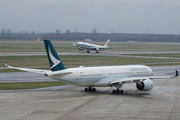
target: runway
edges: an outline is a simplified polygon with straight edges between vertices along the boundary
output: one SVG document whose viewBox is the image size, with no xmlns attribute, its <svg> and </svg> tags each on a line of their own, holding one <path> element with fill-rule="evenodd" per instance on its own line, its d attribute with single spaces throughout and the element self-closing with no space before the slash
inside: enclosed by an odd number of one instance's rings
<svg viewBox="0 0 180 120">
<path fill-rule="evenodd" d="M 135 84 L 126 84 L 123 86 L 124 94 L 122 95 L 114 95 L 110 93 L 113 88 L 106 87 L 98 88 L 96 93 L 83 92 L 84 88 L 82 87 L 77 87 L 69 85 L 37 89 L 27 90 L 20 90 L 12 91 L 10 90 L 0 91 L 0 115 L 2 120 L 34 120 L 38 119 L 49 120 L 90 120 L 94 119 L 103 120 L 152 120 L 179 120 L 180 118 L 179 113 L 180 115 L 180 79 L 179 77 L 172 79 L 158 80 L 154 80 L 154 86 L 153 90 L 146 92 L 138 91 L 135 86 Z M 22 81 L 29 81 L 30 79 L 27 80 L 23 78 L 30 78 L 35 81 L 37 80 L 49 80 L 45 76 L 32 73 L 23 72 L 23 75 L 20 71 L 20 73 L 6 74 L 6 78 L 8 75 L 8 80 L 13 81 L 18 79 Z M 175 69 L 179 70 L 179 66 L 156 66 L 152 68 L 157 75 L 164 75 L 164 73 L 168 73 L 174 74 Z M 3 72 L 0 76 L 2 76 Z"/>
<path fill-rule="evenodd" d="M 136 54 L 163 54 L 174 53 L 172 54 L 179 53 L 180 55 L 180 51 L 102 51 L 99 53 L 97 53 L 93 51 L 90 53 L 86 53 L 86 51 L 81 51 L 83 52 L 58 52 L 59 55 L 83 55 L 81 56 L 87 55 L 100 56 L 98 55 L 103 56 L 115 56 L 119 57 L 117 56 L 121 57 L 121 55 L 126 55 L 130 56 L 127 54 L 134 54 L 136 57 Z M 0 52 L 0 56 L 31 56 L 46 55 L 46 52 Z"/>
</svg>

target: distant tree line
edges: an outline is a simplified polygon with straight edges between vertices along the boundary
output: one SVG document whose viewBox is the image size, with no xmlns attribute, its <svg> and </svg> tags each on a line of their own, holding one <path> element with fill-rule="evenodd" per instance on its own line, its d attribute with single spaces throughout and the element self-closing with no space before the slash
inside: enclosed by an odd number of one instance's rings
<svg viewBox="0 0 180 120">
<path fill-rule="evenodd" d="M 51 33 L 35 33 L 34 31 L 30 32 L 23 31 L 19 32 L 14 32 L 10 30 L 12 29 L 2 29 L 0 33 L 0 40 L 33 40 L 42 39 L 61 40 L 81 41 L 83 41 L 86 39 L 90 39 L 94 41 L 107 41 L 105 40 L 110 39 L 113 41 L 128 41 L 147 42 L 180 42 L 180 35 L 160 34 L 139 34 L 121 33 L 98 33 L 95 29 L 90 33 L 76 32 L 72 32 L 69 30 L 67 30 L 63 33 L 61 33 L 58 29 Z M 38 35 L 38 39 L 37 37 Z"/>
</svg>

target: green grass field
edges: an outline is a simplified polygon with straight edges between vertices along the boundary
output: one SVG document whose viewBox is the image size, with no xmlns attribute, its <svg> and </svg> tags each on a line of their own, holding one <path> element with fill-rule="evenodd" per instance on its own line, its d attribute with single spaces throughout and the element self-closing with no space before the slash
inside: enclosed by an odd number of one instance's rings
<svg viewBox="0 0 180 120">
<path fill-rule="evenodd" d="M 120 57 L 115 57 L 97 56 L 87 56 L 73 55 L 75 56 L 67 55 L 64 55 L 60 56 L 65 66 L 73 67 L 74 66 L 96 66 L 113 65 L 122 65 L 139 64 L 153 63 L 166 62 L 179 62 L 179 60 L 173 59 L 165 59 L 147 58 L 138 58 Z M 12 66 L 30 67 L 35 66 L 49 66 L 49 64 L 46 56 L 0 56 L 0 60 L 3 61 Z M 4 66 L 1 62 L 0 67 L 4 67 Z"/>
<path fill-rule="evenodd" d="M 51 82 L 47 81 L 49 82 L 20 82 L 6 83 L 0 83 L 0 90 L 13 90 L 28 89 L 32 89 L 41 88 L 48 87 L 57 86 L 64 85 L 66 84 L 58 81 L 49 81 Z"/>
</svg>

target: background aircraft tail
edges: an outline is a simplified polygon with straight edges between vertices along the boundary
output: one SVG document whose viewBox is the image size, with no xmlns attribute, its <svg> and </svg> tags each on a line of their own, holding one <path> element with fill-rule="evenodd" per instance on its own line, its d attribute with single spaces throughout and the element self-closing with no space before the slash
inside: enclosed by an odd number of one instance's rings
<svg viewBox="0 0 180 120">
<path fill-rule="evenodd" d="M 57 53 L 55 49 L 54 48 L 54 47 L 51 42 L 50 40 L 44 40 L 44 43 L 46 50 L 49 62 L 49 63 L 51 70 L 52 71 L 56 71 L 66 69 L 60 58 Z"/>
<path fill-rule="evenodd" d="M 108 39 L 104 46 L 108 46 L 110 42 L 110 39 Z"/>
</svg>

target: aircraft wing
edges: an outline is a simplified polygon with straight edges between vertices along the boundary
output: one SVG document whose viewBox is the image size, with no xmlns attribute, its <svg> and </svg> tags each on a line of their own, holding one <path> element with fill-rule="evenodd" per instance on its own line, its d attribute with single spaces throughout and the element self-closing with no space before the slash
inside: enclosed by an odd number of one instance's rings
<svg viewBox="0 0 180 120">
<path fill-rule="evenodd" d="M 25 71 L 30 72 L 42 74 L 46 74 L 44 73 L 50 72 L 50 70 L 46 70 L 34 69 L 25 68 L 15 67 L 10 66 L 4 62 L 2 61 L 1 61 L 5 66 L 9 68 L 14 69 Z"/>
<path fill-rule="evenodd" d="M 153 76 L 147 77 L 149 76 L 145 77 L 126 77 L 128 78 L 124 77 L 126 78 L 115 79 L 109 82 L 108 84 L 111 85 L 118 84 L 133 83 L 138 83 L 143 81 L 147 79 L 166 79 L 173 78 L 179 76 L 179 74 L 177 70 L 176 69 L 175 74 L 174 76 Z"/>
<path fill-rule="evenodd" d="M 106 86 L 104 85 L 108 86 L 112 86 L 120 84 L 133 83 L 139 83 L 147 79 L 165 79 L 177 77 L 179 74 L 177 70 L 176 71 L 174 76 L 154 76 L 140 77 L 124 77 L 126 76 L 122 77 L 116 77 L 118 76 L 114 77 L 107 77 L 100 80 L 99 82 L 95 83 L 95 85 L 99 85 Z"/>
<path fill-rule="evenodd" d="M 43 74 L 47 76 L 61 76 L 69 74 L 72 74 L 72 72 L 62 72 L 64 71 L 56 72 L 52 72 L 51 70 L 47 70 L 35 69 L 24 68 L 16 67 L 9 66 L 9 65 L 2 61 L 1 62 L 7 67 L 13 69 L 21 70 L 24 71 L 36 73 Z"/>
<path fill-rule="evenodd" d="M 82 48 L 91 50 L 95 50 L 100 51 L 102 49 L 96 46 L 92 46 L 90 47 L 82 47 Z"/>
</svg>

